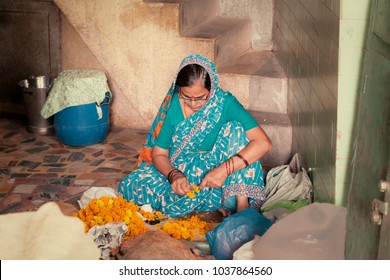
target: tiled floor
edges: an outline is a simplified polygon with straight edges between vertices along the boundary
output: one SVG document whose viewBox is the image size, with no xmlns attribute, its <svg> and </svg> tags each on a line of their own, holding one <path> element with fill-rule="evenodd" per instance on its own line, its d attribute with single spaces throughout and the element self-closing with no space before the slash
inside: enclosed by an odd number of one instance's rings
<svg viewBox="0 0 390 280">
<path fill-rule="evenodd" d="M 118 182 L 133 169 L 137 160 L 138 152 L 141 148 L 147 134 L 146 130 L 111 127 L 104 143 L 82 147 L 73 147 L 62 144 L 55 135 L 39 135 L 31 133 L 26 130 L 26 125 L 22 120 L 7 118 L 0 118 L 0 214 L 35 210 L 47 201 L 60 201 L 77 205 L 77 201 L 85 190 L 93 186 L 102 186 L 117 189 Z"/>
</svg>

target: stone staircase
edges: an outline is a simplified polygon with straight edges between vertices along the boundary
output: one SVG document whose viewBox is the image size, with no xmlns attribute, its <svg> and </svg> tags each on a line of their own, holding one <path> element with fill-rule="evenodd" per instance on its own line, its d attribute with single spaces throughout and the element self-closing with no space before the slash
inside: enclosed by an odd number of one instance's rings
<svg viewBox="0 0 390 280">
<path fill-rule="evenodd" d="M 169 71 L 178 64 L 185 55 L 196 52 L 206 56 L 215 62 L 219 75 L 221 88 L 232 92 L 243 105 L 249 109 L 273 142 L 273 150 L 262 159 L 263 165 L 267 168 L 287 163 L 291 159 L 292 129 L 287 113 L 287 80 L 272 50 L 272 26 L 273 0 L 118 0 L 114 6 L 107 1 L 54 0 L 62 12 L 107 73 L 118 102 L 112 104 L 112 117 L 116 124 L 131 126 L 150 123 L 161 98 L 154 98 L 158 92 L 163 94 L 171 80 Z M 76 60 L 70 67 L 80 66 Z"/>
<path fill-rule="evenodd" d="M 214 60 L 219 74 L 221 87 L 232 92 L 249 110 L 269 136 L 273 143 L 273 150 L 262 159 L 265 168 L 270 168 L 279 165 L 288 163 L 291 157 L 292 137 L 292 128 L 287 113 L 287 79 L 273 52 L 268 49 L 254 50 L 252 46 L 251 33 L 252 20 L 248 18 L 234 18 L 221 15 L 221 10 L 225 10 L 225 15 L 229 13 L 225 7 L 220 7 L 225 2 L 218 0 L 199 0 L 195 1 L 181 0 L 144 0 L 144 2 L 174 4 L 179 5 L 180 35 L 185 37 L 214 40 Z"/>
</svg>

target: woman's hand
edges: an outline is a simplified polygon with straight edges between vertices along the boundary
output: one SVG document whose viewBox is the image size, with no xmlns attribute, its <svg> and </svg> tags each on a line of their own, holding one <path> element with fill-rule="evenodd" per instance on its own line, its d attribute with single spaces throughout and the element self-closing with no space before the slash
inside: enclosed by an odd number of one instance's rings
<svg viewBox="0 0 390 280">
<path fill-rule="evenodd" d="M 169 173 L 174 168 L 171 163 L 168 157 L 169 151 L 165 149 L 155 146 L 152 153 L 153 164 L 164 176 L 168 177 Z M 179 172 L 174 177 L 171 184 L 172 191 L 177 194 L 183 196 L 187 194 L 191 189 L 189 181 L 183 173 Z"/>
<path fill-rule="evenodd" d="M 221 188 L 224 183 L 227 177 L 226 171 L 224 167 L 223 166 L 219 166 L 219 167 L 213 169 L 209 171 L 203 179 L 200 185 L 200 189 L 205 188 L 203 187 L 217 188 Z"/>
<path fill-rule="evenodd" d="M 187 194 L 191 189 L 190 183 L 184 174 L 179 174 L 181 175 L 177 175 L 177 176 L 174 180 L 171 185 L 172 191 L 175 193 L 183 196 Z"/>
</svg>

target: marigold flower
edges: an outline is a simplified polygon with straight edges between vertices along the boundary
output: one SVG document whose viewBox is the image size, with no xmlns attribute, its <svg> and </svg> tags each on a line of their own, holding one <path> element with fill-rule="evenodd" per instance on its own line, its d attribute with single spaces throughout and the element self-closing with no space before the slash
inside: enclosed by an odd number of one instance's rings
<svg viewBox="0 0 390 280">
<path fill-rule="evenodd" d="M 188 191 L 186 195 L 190 198 L 193 199 L 191 198 L 195 198 L 195 195 L 193 191 L 189 191 L 189 193 Z"/>
<path fill-rule="evenodd" d="M 159 229 L 177 239 L 182 239 L 190 241 L 194 241 L 196 235 L 204 235 L 207 231 L 211 229 L 211 226 L 206 222 L 200 220 L 197 216 L 193 216 L 189 219 L 181 219 L 166 223 Z"/>
<path fill-rule="evenodd" d="M 201 192 L 200 191 L 199 187 L 194 184 L 192 187 L 194 192 L 197 193 Z"/>
<path fill-rule="evenodd" d="M 143 210 L 140 210 L 141 215 L 145 218 L 148 219 L 146 220 L 150 222 L 153 221 L 157 221 L 161 220 L 163 216 L 161 212 L 160 211 L 152 212 L 154 213 L 150 212 L 147 212 Z"/>
<path fill-rule="evenodd" d="M 98 199 L 96 198 L 92 199 L 86 207 L 85 209 L 81 209 L 77 212 L 72 214 L 72 216 L 80 218 L 85 224 L 85 231 L 88 232 L 90 228 L 96 225 L 102 225 L 113 222 L 125 222 L 128 228 L 126 235 L 126 237 L 137 235 L 137 234 L 146 232 L 149 228 L 145 227 L 144 220 L 136 213 L 140 208 L 132 202 L 128 202 L 122 196 L 115 198 L 102 196 Z"/>
<path fill-rule="evenodd" d="M 195 198 L 197 192 L 198 194 L 200 191 L 199 187 L 194 184 L 192 186 L 192 190 L 186 193 L 187 196 L 192 199 L 193 198 Z"/>
</svg>

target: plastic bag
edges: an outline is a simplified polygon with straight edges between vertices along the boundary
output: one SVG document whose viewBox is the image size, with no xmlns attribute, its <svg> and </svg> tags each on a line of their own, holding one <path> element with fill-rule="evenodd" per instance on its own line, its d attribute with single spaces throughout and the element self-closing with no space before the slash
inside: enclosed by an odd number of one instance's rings
<svg viewBox="0 0 390 280">
<path fill-rule="evenodd" d="M 110 259 L 111 250 L 118 248 L 121 244 L 127 232 L 128 228 L 124 222 L 116 222 L 114 223 L 108 223 L 101 226 L 95 226 L 90 229 L 87 234 L 89 236 L 93 239 L 95 243 L 100 250 L 101 254 L 100 255 L 100 259 L 106 260 Z"/>
<path fill-rule="evenodd" d="M 291 201 L 294 200 L 306 199 L 311 200 L 310 197 L 312 189 L 312 184 L 310 179 L 305 169 L 301 167 L 299 154 L 295 154 L 291 161 L 289 165 L 284 165 L 273 168 L 267 173 L 266 187 L 265 191 L 266 199 L 265 203 L 261 207 L 262 212 L 273 203 L 285 200 Z"/>
<path fill-rule="evenodd" d="M 347 211 L 345 207 L 340 207 L 327 203 L 320 203 L 316 202 L 307 206 L 301 208 L 290 214 L 274 224 L 261 238 L 256 238 L 252 246 L 253 255 L 253 259 L 272 260 L 330 260 L 345 259 L 344 254 L 345 247 L 346 219 Z"/>
<path fill-rule="evenodd" d="M 222 223 L 213 230 L 206 233 L 206 237 L 210 245 L 210 249 L 213 256 L 218 260 L 231 260 L 233 257 L 233 253 L 245 243 L 253 239 L 255 235 L 263 235 L 268 229 L 272 223 L 259 212 L 252 208 L 248 208 L 224 219 Z"/>
<path fill-rule="evenodd" d="M 78 202 L 80 208 L 85 208 L 88 204 L 93 198 L 99 198 L 103 196 L 114 197 L 118 197 L 118 193 L 114 190 L 108 187 L 91 187 L 83 193 L 83 194 Z"/>
</svg>

